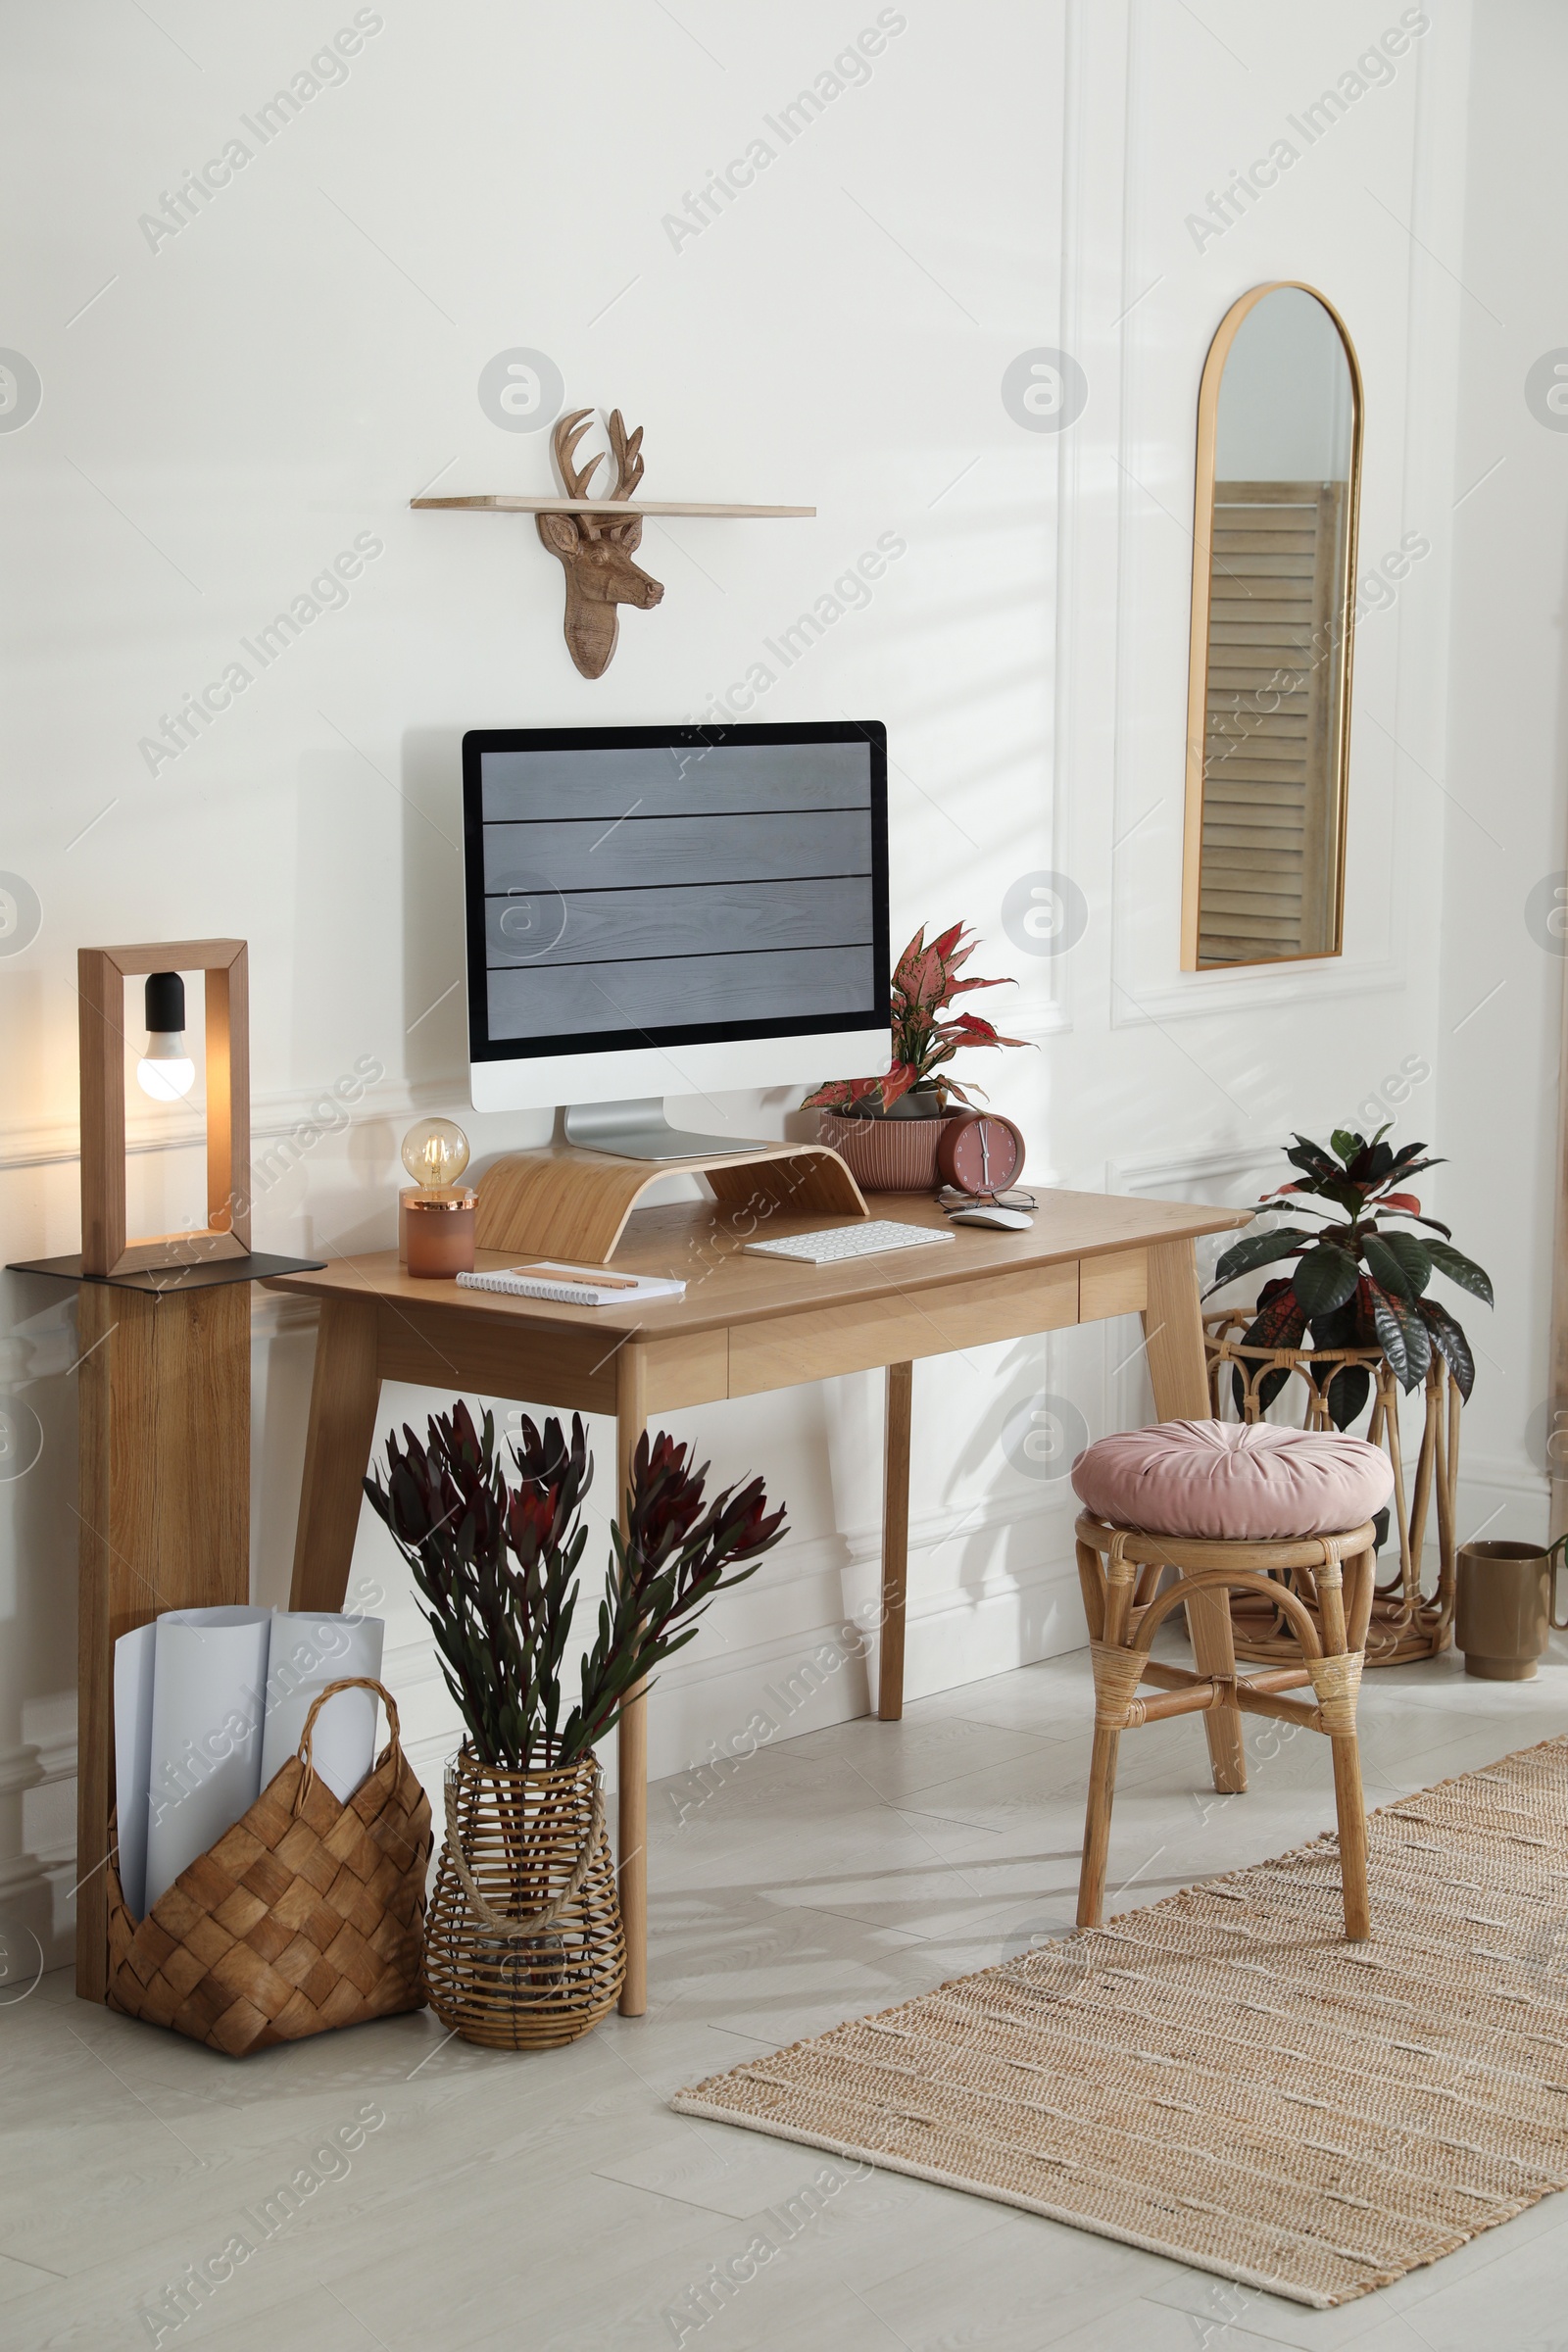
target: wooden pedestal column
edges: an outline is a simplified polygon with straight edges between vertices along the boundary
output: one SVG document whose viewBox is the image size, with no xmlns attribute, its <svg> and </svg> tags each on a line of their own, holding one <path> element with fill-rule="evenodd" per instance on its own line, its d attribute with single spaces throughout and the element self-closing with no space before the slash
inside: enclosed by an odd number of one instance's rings
<svg viewBox="0 0 1568 2352">
<path fill-rule="evenodd" d="M 239 1283 L 154 1293 L 83 1281 L 78 1288 L 80 1447 L 79 1475 L 78 1788 L 77 1994 L 102 2003 L 107 1982 L 105 1864 L 113 1801 L 113 1644 L 118 1638 L 167 1608 L 245 1603 L 248 1598 L 251 1285 Z"/>
</svg>

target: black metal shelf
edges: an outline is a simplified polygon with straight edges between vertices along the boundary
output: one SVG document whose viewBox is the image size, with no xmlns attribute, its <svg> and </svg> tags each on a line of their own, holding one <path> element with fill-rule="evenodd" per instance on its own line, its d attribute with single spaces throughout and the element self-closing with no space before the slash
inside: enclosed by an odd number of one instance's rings
<svg viewBox="0 0 1568 2352">
<path fill-rule="evenodd" d="M 6 1270 L 73 1281 L 86 1281 L 154 1294 L 261 1281 L 279 1275 L 323 1269 L 325 1262 L 261 1252 L 204 1260 L 181 1265 L 137 1269 L 107 1276 L 83 1274 L 80 1252 L 61 1256 L 10 1263 Z"/>
</svg>

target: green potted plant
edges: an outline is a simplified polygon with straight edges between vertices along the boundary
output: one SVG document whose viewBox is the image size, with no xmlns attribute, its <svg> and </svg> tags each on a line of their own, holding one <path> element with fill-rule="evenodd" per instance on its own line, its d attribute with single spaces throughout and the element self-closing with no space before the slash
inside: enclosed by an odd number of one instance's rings
<svg viewBox="0 0 1568 2352">
<path fill-rule="evenodd" d="M 1285 1154 L 1298 1174 L 1258 1202 L 1289 1221 L 1248 1234 L 1219 1256 L 1209 1295 L 1250 1271 L 1291 1259 L 1290 1272 L 1265 1280 L 1253 1306 L 1222 1310 L 1204 1317 L 1216 1411 L 1227 1365 L 1234 1407 L 1242 1418 L 1257 1421 L 1294 1379 L 1305 1386 L 1307 1427 L 1349 1429 L 1370 1406 L 1365 1438 L 1388 1448 L 1395 1472 L 1400 1558 L 1397 1578 L 1378 1589 L 1367 1657 L 1371 1663 L 1400 1663 L 1443 1650 L 1450 1638 L 1455 1592 L 1454 1515 L 1461 1407 L 1472 1392 L 1476 1364 L 1465 1331 L 1446 1304 L 1427 1294 L 1436 1275 L 1491 1305 L 1494 1292 L 1486 1271 L 1453 1246 L 1449 1227 L 1425 1213 L 1410 1181 L 1440 1161 L 1418 1141 L 1394 1150 L 1384 1127 L 1370 1140 L 1348 1130 L 1335 1130 L 1328 1149 L 1298 1133 Z M 1425 1388 L 1425 1415 L 1412 1491 L 1407 1503 L 1397 1395 Z M 1276 1661 L 1293 1647 L 1283 1624 L 1246 1638 L 1238 1622 L 1238 1647 L 1246 1656 Z M 1422 1592 L 1422 1558 L 1429 1509 L 1436 1495 L 1440 1562 L 1435 1592 Z M 1379 1514 L 1380 1545 L 1390 1520 Z"/>
<path fill-rule="evenodd" d="M 1452 1246 L 1449 1227 L 1423 1213 L 1419 1198 L 1404 1188 L 1416 1174 L 1441 1162 L 1415 1142 L 1396 1152 L 1385 1141 L 1386 1126 L 1370 1141 L 1345 1130 L 1334 1131 L 1331 1151 L 1298 1134 L 1285 1155 L 1301 1174 L 1261 1199 L 1260 1210 L 1288 1198 L 1290 1213 L 1321 1220 L 1315 1230 L 1291 1223 L 1248 1235 L 1219 1257 L 1210 1294 L 1248 1271 L 1290 1257 L 1297 1261 L 1290 1274 L 1264 1283 L 1242 1346 L 1296 1350 L 1309 1331 L 1315 1350 L 1379 1350 L 1399 1387 L 1410 1392 L 1425 1381 L 1436 1349 L 1467 1401 L 1474 1382 L 1474 1360 L 1465 1333 L 1446 1306 L 1425 1295 L 1435 1272 L 1492 1305 L 1493 1285 L 1482 1268 Z M 1348 1428 L 1365 1407 L 1373 1382 L 1366 1364 L 1349 1364 L 1335 1373 L 1324 1391 L 1329 1415 L 1337 1428 Z M 1261 1383 L 1258 1401 L 1265 1410 L 1290 1375 L 1280 1368 Z M 1408 1224 L 1440 1238 L 1423 1240 Z"/>
<path fill-rule="evenodd" d="M 499 2048 L 550 2047 L 583 2034 L 612 2007 L 624 1976 L 625 1956 L 596 1750 L 658 1667 L 696 1637 L 700 1617 L 717 1593 L 750 1577 L 786 1530 L 782 1508 L 769 1513 L 760 1478 L 706 1500 L 706 1473 L 668 1434 L 641 1438 L 632 1463 L 624 1538 L 616 1527 L 594 1630 L 586 1645 L 573 1638 L 592 1465 L 580 1417 L 573 1415 L 569 1443 L 554 1417 L 539 1431 L 527 1418 L 510 1451 L 516 1482 L 509 1481 L 488 1410 L 478 1429 L 464 1401 L 429 1422 L 425 1446 L 409 1429 L 387 1438 L 384 1463 L 364 1489 L 409 1565 L 466 1736 L 445 1778 L 446 1838 L 425 1930 L 424 1991 L 441 2021 L 466 2038 Z M 570 1662 L 577 1664 L 577 1693 L 567 1688 Z"/>
<path fill-rule="evenodd" d="M 965 1011 L 947 1017 L 956 997 L 977 990 L 1014 982 L 959 976 L 977 943 L 960 921 L 927 944 L 922 924 L 898 960 L 891 983 L 892 1064 L 884 1077 L 827 1083 L 806 1098 L 803 1107 L 819 1107 L 821 1140 L 839 1152 L 867 1190 L 930 1190 L 937 1182 L 937 1150 L 944 1121 L 954 1114 L 953 1104 L 968 1105 L 971 1097 L 948 1067 L 961 1049 L 1020 1047 L 1028 1042 L 1004 1036 L 984 1017 Z"/>
</svg>

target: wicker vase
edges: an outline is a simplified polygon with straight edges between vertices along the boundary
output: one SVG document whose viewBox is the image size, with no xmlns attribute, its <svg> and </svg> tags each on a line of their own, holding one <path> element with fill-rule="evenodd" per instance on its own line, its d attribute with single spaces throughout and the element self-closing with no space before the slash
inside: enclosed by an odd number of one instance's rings
<svg viewBox="0 0 1568 2352">
<path fill-rule="evenodd" d="M 1365 1651 L 1367 1667 L 1403 1664 L 1438 1655 L 1451 1643 L 1455 1592 L 1455 1509 L 1462 1398 L 1451 1372 L 1434 1349 L 1426 1380 L 1422 1434 L 1413 1476 L 1408 1485 L 1400 1436 L 1398 1384 L 1380 1349 L 1275 1348 L 1246 1346 L 1240 1337 L 1257 1314 L 1254 1308 L 1218 1310 L 1203 1316 L 1211 1404 L 1216 1419 L 1235 1409 L 1235 1382 L 1242 1383 L 1241 1418 L 1251 1424 L 1264 1417 L 1260 1391 L 1270 1372 L 1288 1375 L 1283 1396 L 1298 1386 L 1303 1394 L 1301 1423 L 1308 1430 L 1333 1430 L 1328 1392 L 1337 1373 L 1356 1365 L 1369 1374 L 1373 1396 L 1365 1438 L 1388 1452 L 1395 1480 L 1391 1510 L 1397 1537 L 1398 1567 L 1376 1588 Z M 1231 1603 L 1237 1653 L 1249 1661 L 1276 1664 L 1295 1661 L 1299 1652 L 1282 1613 L 1240 1594 Z M 1435 1503 L 1438 1538 L 1438 1576 L 1435 1591 L 1423 1591 L 1422 1570 L 1427 1531 Z"/>
<path fill-rule="evenodd" d="M 445 1774 L 446 1836 L 425 1929 L 423 1988 L 435 2015 L 464 2038 L 488 2047 L 514 2050 L 560 2046 L 586 2033 L 613 2008 L 625 1975 L 626 1957 L 599 1767 L 592 1755 L 563 1768 L 512 1772 L 480 1764 L 466 1743 Z"/>
<path fill-rule="evenodd" d="M 935 1192 L 938 1186 L 937 1150 L 952 1111 L 926 1115 L 877 1115 L 844 1116 L 824 1109 L 819 1112 L 819 1140 L 840 1154 L 865 1192 Z"/>
</svg>

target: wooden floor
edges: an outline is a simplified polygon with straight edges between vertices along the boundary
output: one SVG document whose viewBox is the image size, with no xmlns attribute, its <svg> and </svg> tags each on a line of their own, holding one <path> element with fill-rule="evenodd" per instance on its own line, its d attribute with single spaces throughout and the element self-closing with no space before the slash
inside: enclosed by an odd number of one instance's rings
<svg viewBox="0 0 1568 2352">
<path fill-rule="evenodd" d="M 1568 2199 L 1550 2199 L 1448 2260 L 1337 2312 L 1315 2313 L 991 2203 L 667 2112 L 667 2093 L 715 2070 L 1003 1957 L 1071 1926 L 1093 1707 L 1081 1653 L 912 1704 L 902 1726 L 858 1721 L 771 1746 L 718 1774 L 657 1784 L 651 1792 L 653 2001 L 645 2021 L 611 2020 L 574 2049 L 514 2060 L 447 2041 L 429 2015 L 395 2020 L 234 2064 L 77 2002 L 64 1971 L 0 2009 L 0 2338 L 9 2352 L 98 2352 L 150 2343 L 295 2352 L 512 2352 L 775 2347 L 781 2352 L 1187 2352 L 1354 2345 L 1364 2352 L 1513 2351 L 1562 2342 Z M 1291 1845 L 1333 1821 L 1324 1743 L 1250 1722 L 1250 1794 L 1219 1801 L 1206 1789 L 1201 1727 L 1173 1720 L 1127 1741 L 1109 1863 L 1113 1910 Z M 1360 1713 L 1370 1804 L 1568 1729 L 1568 1646 L 1528 1686 L 1472 1683 L 1451 1660 L 1367 1677 Z M 197 2300 L 188 2265 L 233 2272 Z M 237 2236 L 256 2249 L 236 2268 L 222 2251 Z M 189 2318 L 165 2299 L 184 2281 Z"/>
</svg>

